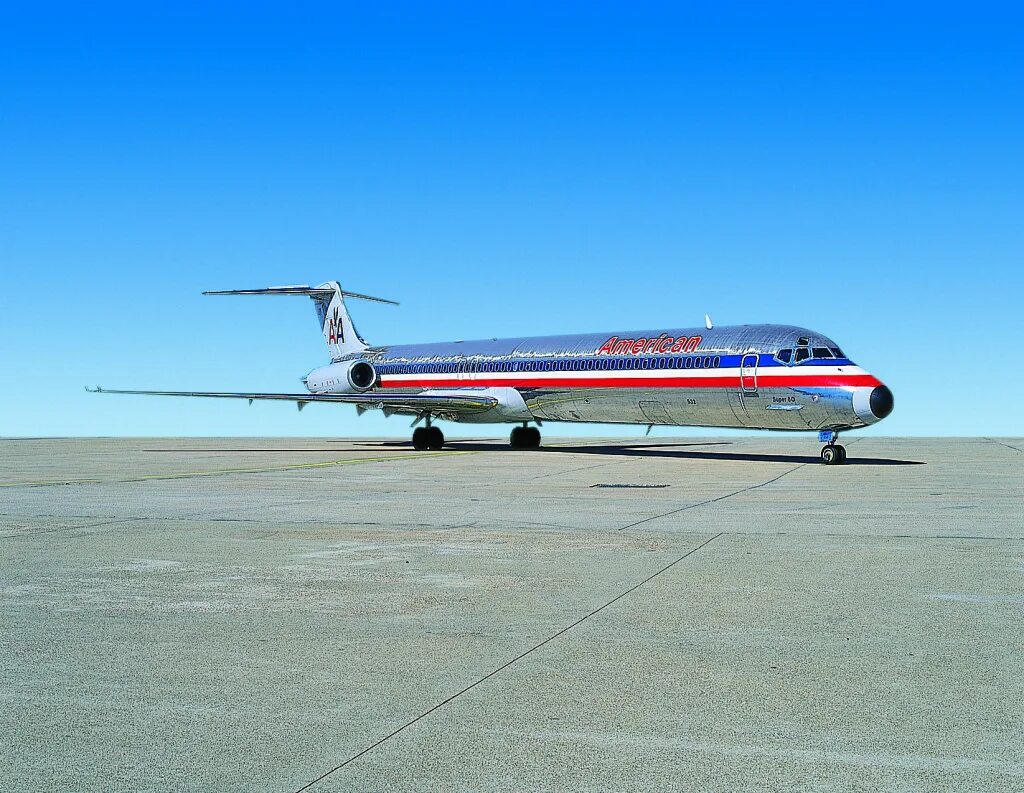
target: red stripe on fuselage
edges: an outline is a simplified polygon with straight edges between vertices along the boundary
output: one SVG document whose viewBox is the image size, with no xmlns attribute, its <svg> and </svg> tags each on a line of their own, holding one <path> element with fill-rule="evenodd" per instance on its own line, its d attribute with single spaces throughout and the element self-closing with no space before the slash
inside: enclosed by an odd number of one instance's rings
<svg viewBox="0 0 1024 793">
<path fill-rule="evenodd" d="M 620 376 L 575 378 L 569 377 L 541 378 L 522 377 L 514 380 L 477 377 L 462 379 L 455 377 L 412 379 L 398 379 L 382 376 L 379 386 L 386 389 L 417 388 L 501 387 L 538 388 L 740 388 L 740 379 L 736 375 L 716 377 L 624 377 Z M 840 374 L 818 375 L 809 374 L 798 376 L 757 376 L 757 388 L 816 387 L 841 387 L 876 386 L 882 384 L 874 376 L 866 374 L 844 375 Z"/>
</svg>

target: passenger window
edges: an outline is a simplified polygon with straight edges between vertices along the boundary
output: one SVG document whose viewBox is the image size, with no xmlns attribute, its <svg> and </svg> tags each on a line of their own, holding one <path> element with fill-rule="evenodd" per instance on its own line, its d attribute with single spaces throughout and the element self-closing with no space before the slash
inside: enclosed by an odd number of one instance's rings
<svg viewBox="0 0 1024 793">
<path fill-rule="evenodd" d="M 818 348 L 813 348 L 813 357 L 821 359 L 829 359 L 833 358 L 831 350 L 825 347 Z"/>
<path fill-rule="evenodd" d="M 806 360 L 810 357 L 810 352 L 808 348 L 804 347 L 796 348 L 795 355 L 795 363 L 798 364 Z"/>
</svg>

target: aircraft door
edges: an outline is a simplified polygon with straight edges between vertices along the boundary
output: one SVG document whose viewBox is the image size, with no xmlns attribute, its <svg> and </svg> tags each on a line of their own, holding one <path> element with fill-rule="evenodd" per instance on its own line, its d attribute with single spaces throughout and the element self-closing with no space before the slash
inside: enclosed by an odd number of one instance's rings
<svg viewBox="0 0 1024 793">
<path fill-rule="evenodd" d="M 740 364 L 740 389 L 742 394 L 747 395 L 757 395 L 757 375 L 758 353 L 748 353 L 742 356 Z"/>
</svg>

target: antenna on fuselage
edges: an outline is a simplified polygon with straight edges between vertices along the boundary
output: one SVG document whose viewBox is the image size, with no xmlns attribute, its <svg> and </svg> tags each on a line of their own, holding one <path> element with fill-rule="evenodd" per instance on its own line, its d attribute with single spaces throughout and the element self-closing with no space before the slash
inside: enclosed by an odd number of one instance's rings
<svg viewBox="0 0 1024 793">
<path fill-rule="evenodd" d="M 705 313 L 705 327 L 709 330 L 713 328 L 713 323 L 709 315 Z"/>
</svg>

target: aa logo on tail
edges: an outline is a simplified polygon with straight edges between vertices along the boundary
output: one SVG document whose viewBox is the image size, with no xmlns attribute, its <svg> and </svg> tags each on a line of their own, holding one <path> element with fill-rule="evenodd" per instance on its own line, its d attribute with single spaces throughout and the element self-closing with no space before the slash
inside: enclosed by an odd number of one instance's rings
<svg viewBox="0 0 1024 793">
<path fill-rule="evenodd" d="M 331 344 L 344 344 L 344 325 L 339 315 L 340 313 L 338 307 L 335 307 L 328 319 L 327 332 L 328 330 L 328 342 Z"/>
</svg>

